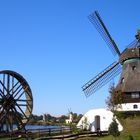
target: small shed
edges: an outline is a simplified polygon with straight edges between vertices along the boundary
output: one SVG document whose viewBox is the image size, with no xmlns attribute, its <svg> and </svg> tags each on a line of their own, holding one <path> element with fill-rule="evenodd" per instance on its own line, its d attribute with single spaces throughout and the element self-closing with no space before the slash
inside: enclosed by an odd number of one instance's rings
<svg viewBox="0 0 140 140">
<path fill-rule="evenodd" d="M 98 130 L 103 131 L 108 131 L 109 126 L 111 123 L 113 119 L 113 113 L 110 111 L 106 109 L 94 109 L 90 110 L 83 116 L 79 122 L 78 121 L 77 127 L 83 129 L 88 129 L 92 131 L 93 132 L 97 132 Z M 115 117 L 116 122 L 118 123 L 118 127 L 119 131 L 122 131 L 123 129 L 122 125 L 119 122 Z"/>
</svg>

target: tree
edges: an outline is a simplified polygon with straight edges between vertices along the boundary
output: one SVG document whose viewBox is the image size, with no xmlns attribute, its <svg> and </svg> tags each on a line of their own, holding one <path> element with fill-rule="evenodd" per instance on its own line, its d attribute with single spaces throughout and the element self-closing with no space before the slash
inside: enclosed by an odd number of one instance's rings
<svg viewBox="0 0 140 140">
<path fill-rule="evenodd" d="M 65 120 L 69 118 L 68 117 L 64 115 L 63 115 L 59 117 L 59 123 L 65 123 Z"/>
<path fill-rule="evenodd" d="M 73 123 L 77 124 L 82 117 L 84 115 L 80 114 L 79 115 L 76 113 L 71 114 L 73 115 Z"/>
<path fill-rule="evenodd" d="M 50 122 L 52 117 L 50 114 L 46 114 L 44 115 L 45 119 L 46 122 Z"/>
<path fill-rule="evenodd" d="M 74 123 L 75 122 L 77 121 L 77 115 L 78 117 L 77 113 L 72 113 Z"/>
<path fill-rule="evenodd" d="M 117 92 L 114 86 L 114 84 L 110 87 L 109 92 L 110 94 L 107 99 L 106 102 L 107 105 L 110 110 L 114 111 L 117 106 L 118 108 L 119 104 L 120 106 L 123 101 L 123 96 L 121 91 L 120 90 L 118 91 Z"/>
<path fill-rule="evenodd" d="M 84 115 L 80 114 L 77 116 L 77 124 L 83 116 Z"/>
<path fill-rule="evenodd" d="M 108 133 L 113 136 L 116 137 L 120 135 L 120 133 L 118 129 L 118 124 L 114 118 L 113 119 L 113 120 L 109 127 Z"/>
<path fill-rule="evenodd" d="M 84 120 L 82 122 L 83 130 L 88 130 L 88 118 L 86 117 L 84 117 Z"/>
</svg>

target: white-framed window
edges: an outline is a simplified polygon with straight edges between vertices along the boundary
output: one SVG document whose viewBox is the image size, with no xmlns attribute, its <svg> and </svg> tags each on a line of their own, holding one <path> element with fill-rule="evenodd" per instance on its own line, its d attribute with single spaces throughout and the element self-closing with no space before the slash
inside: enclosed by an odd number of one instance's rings
<svg viewBox="0 0 140 140">
<path fill-rule="evenodd" d="M 136 70 L 136 66 L 132 66 L 132 70 Z"/>
<path fill-rule="evenodd" d="M 140 98 L 140 94 L 138 92 L 135 92 L 131 93 L 131 98 Z"/>
</svg>

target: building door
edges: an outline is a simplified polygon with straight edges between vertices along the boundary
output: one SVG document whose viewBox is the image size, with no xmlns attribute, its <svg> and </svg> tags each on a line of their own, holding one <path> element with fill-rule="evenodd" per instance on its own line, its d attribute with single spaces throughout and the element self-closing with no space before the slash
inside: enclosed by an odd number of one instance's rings
<svg viewBox="0 0 140 140">
<path fill-rule="evenodd" d="M 98 115 L 96 116 L 95 117 L 95 131 L 99 131 L 100 129 L 100 116 Z"/>
</svg>

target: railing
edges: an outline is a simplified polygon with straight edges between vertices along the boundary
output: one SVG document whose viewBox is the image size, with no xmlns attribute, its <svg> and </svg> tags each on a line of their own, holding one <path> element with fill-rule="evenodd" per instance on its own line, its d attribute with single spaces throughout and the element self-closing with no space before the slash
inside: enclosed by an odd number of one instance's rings
<svg viewBox="0 0 140 140">
<path fill-rule="evenodd" d="M 74 133 L 64 134 L 62 135 L 48 136 L 37 137 L 33 140 L 49 140 L 47 139 L 52 140 L 50 139 L 57 140 L 55 139 L 59 140 L 57 139 L 64 140 L 74 140 L 80 138 L 84 139 L 85 138 L 86 140 L 86 137 L 96 137 L 96 138 L 101 136 L 105 136 L 108 135 L 108 131 L 103 131 L 99 133 L 100 132 L 96 132 L 84 131 L 86 132 Z"/>
<path fill-rule="evenodd" d="M 98 132 L 83 131 L 76 133 L 72 133 L 71 127 L 69 126 L 63 126 L 65 127 L 52 128 L 36 129 L 29 129 L 25 132 L 26 131 L 15 131 L 11 133 L 3 133 L 3 136 L 1 132 L 0 137 L 0 139 L 6 138 L 10 138 L 16 140 L 23 138 L 29 139 L 29 140 L 33 139 L 35 140 L 52 139 L 62 139 L 60 140 L 65 139 L 71 139 L 71 140 L 73 139 L 87 137 L 94 137 L 107 135 L 108 133 L 107 131 L 103 131 L 99 134 Z"/>
<path fill-rule="evenodd" d="M 71 127 L 69 126 L 65 126 L 61 127 L 61 126 L 57 128 L 51 128 L 37 129 L 28 129 L 27 131 L 27 135 L 32 138 L 36 138 L 39 137 L 37 138 L 44 136 L 48 136 L 61 135 L 68 134 L 72 132 L 71 129 Z"/>
<path fill-rule="evenodd" d="M 34 138 L 32 139 L 37 138 L 51 136 L 60 135 L 69 134 L 73 131 L 71 131 L 71 127 L 69 126 L 60 126 L 59 128 L 59 126 L 55 128 L 51 128 L 37 129 L 29 129 L 25 131 L 27 132 L 23 131 L 15 131 L 7 133 L 3 132 L 0 133 L 0 138 L 7 138 L 5 137 L 10 138 L 12 138 L 21 139 L 18 137 Z"/>
</svg>

